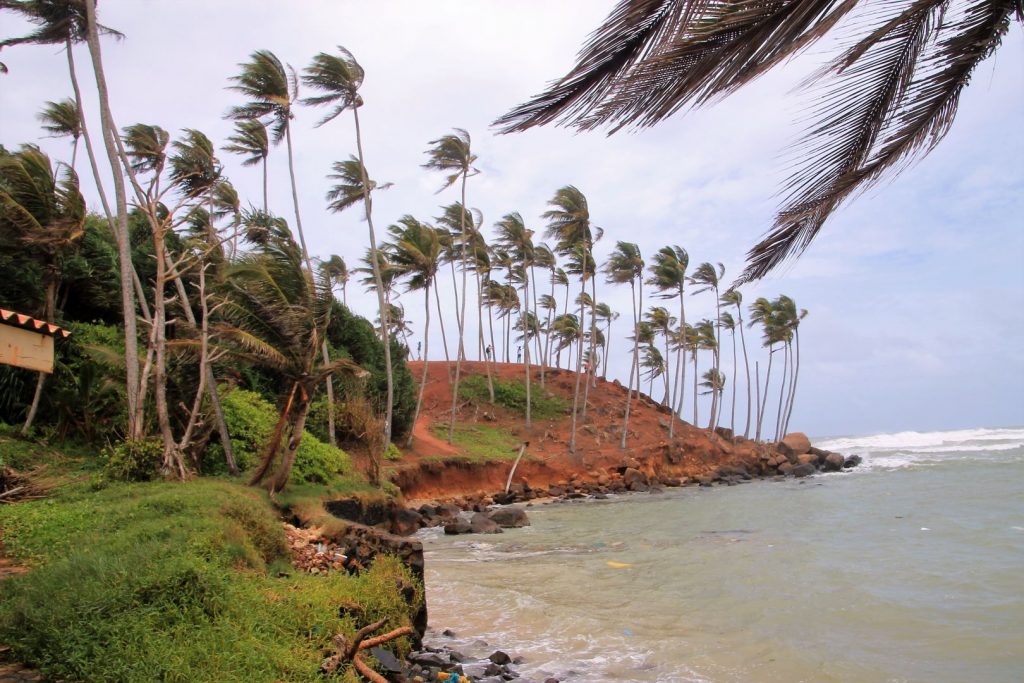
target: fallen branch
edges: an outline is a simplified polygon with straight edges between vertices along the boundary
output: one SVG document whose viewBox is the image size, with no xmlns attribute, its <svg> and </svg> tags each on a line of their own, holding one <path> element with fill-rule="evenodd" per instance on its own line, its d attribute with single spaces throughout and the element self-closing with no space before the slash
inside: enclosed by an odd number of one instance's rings
<svg viewBox="0 0 1024 683">
<path fill-rule="evenodd" d="M 360 655 L 360 651 L 368 648 L 375 647 L 400 637 L 413 634 L 414 630 L 409 626 L 404 626 L 393 630 L 387 633 L 367 639 L 370 634 L 384 626 L 387 620 L 383 618 L 358 630 L 350 642 L 343 634 L 336 634 L 333 639 L 338 652 L 325 659 L 321 666 L 322 673 L 327 674 L 332 673 L 347 662 L 351 662 L 360 674 L 372 683 L 387 683 L 386 679 L 379 675 L 363 661 Z"/>
</svg>

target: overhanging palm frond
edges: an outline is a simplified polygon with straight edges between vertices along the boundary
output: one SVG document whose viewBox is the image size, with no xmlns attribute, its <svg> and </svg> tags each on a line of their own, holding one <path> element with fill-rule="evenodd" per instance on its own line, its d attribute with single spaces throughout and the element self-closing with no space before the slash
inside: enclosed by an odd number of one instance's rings
<svg viewBox="0 0 1024 683">
<path fill-rule="evenodd" d="M 11 11 L 39 28 L 23 36 L 0 40 L 0 49 L 5 47 L 28 44 L 36 45 L 61 44 L 69 40 L 80 43 L 86 39 L 86 15 L 84 2 L 66 0 L 0 0 L 0 11 Z M 122 33 L 102 25 L 96 25 L 100 33 L 118 38 L 124 38 Z"/>
</svg>

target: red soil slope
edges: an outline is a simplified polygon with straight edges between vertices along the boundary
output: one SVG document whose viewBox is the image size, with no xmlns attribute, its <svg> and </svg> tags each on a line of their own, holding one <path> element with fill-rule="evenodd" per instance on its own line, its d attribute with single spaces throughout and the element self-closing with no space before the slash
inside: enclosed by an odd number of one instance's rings
<svg viewBox="0 0 1024 683">
<path fill-rule="evenodd" d="M 619 449 L 627 392 L 620 384 L 596 378 L 589 390 L 585 420 L 578 420 L 575 455 L 569 452 L 571 415 L 552 420 L 535 421 L 531 431 L 526 429 L 522 415 L 488 403 L 463 402 L 458 406 L 457 423 L 494 425 L 507 431 L 516 442 L 528 441 L 527 455 L 516 471 L 515 482 L 527 482 L 533 488 L 573 479 L 594 480 L 616 468 L 631 466 L 650 476 L 696 478 L 710 474 L 723 465 L 755 463 L 766 447 L 741 438 L 729 439 L 677 420 L 673 442 L 668 439 L 669 410 L 642 394 L 632 399 L 626 450 Z M 432 425 L 447 424 L 451 406 L 451 389 L 448 366 L 443 362 L 429 362 L 422 412 L 414 430 L 412 447 L 405 450 L 401 468 L 392 477 L 408 499 L 434 499 L 503 489 L 512 463 L 507 460 L 469 464 L 459 449 L 431 432 Z M 531 367 L 534 391 L 548 390 L 571 404 L 577 375 L 572 370 L 546 369 L 544 389 L 540 389 L 540 368 Z M 496 379 L 523 382 L 526 368 L 520 364 L 493 363 L 491 367 Z M 463 376 L 486 374 L 484 362 L 463 362 Z M 418 382 L 423 368 L 422 362 L 411 362 L 409 366 Z"/>
</svg>

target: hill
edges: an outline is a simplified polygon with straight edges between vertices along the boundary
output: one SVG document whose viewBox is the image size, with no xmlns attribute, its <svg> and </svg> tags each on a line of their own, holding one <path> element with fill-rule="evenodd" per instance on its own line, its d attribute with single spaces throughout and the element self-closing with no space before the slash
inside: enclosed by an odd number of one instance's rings
<svg viewBox="0 0 1024 683">
<path fill-rule="evenodd" d="M 533 402 L 540 407 L 529 430 L 525 427 L 525 367 L 521 364 L 493 363 L 492 370 L 496 399 L 492 405 L 489 400 L 484 362 L 464 362 L 454 437 L 449 445 L 447 431 L 451 407 L 450 367 L 444 362 L 429 362 L 422 412 L 415 425 L 411 445 L 405 449 L 401 463 L 389 470 L 390 477 L 409 499 L 443 499 L 472 493 L 502 491 L 521 444 L 529 443 L 513 481 L 535 489 L 572 481 L 594 482 L 630 467 L 660 481 L 716 479 L 724 473 L 745 471 L 752 475 L 775 473 L 765 463 L 776 454 L 774 447 L 733 436 L 725 428 L 713 433 L 677 419 L 672 440 L 669 436 L 670 410 L 642 393 L 631 402 L 626 449 L 619 448 L 627 391 L 620 383 L 595 377 L 587 395 L 586 417 L 578 422 L 575 454 L 570 452 L 571 408 L 576 376 L 574 371 L 547 368 L 542 385 L 540 368 L 531 366 Z M 410 369 L 418 381 L 423 369 L 423 362 L 409 362 Z"/>
</svg>

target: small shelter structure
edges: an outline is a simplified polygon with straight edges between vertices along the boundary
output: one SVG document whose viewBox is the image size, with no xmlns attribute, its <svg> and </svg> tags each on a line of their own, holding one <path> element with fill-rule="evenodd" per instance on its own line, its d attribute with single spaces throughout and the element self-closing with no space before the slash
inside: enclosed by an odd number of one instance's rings
<svg viewBox="0 0 1024 683">
<path fill-rule="evenodd" d="M 5 364 L 45 373 L 52 373 L 54 365 L 54 340 L 56 336 L 67 337 L 71 335 L 70 331 L 51 323 L 33 318 L 31 316 L 0 308 L 0 364 Z"/>
</svg>

